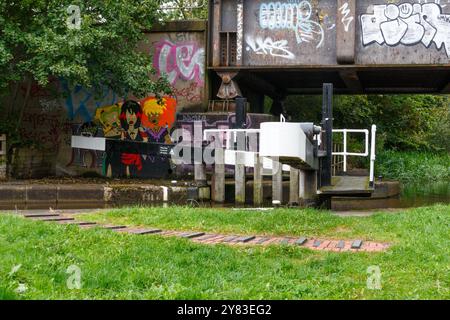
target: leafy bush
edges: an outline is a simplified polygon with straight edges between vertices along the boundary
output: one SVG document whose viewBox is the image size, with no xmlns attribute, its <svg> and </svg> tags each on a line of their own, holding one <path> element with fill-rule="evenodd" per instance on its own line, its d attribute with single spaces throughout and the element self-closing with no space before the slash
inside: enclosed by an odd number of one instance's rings
<svg viewBox="0 0 450 320">
<path fill-rule="evenodd" d="M 334 103 L 334 127 L 339 128 L 369 128 L 372 124 L 376 124 L 378 128 L 377 137 L 378 150 L 386 149 L 416 151 L 450 151 L 450 100 L 448 96 L 440 95 L 354 95 L 352 96 L 336 96 Z M 286 100 L 286 109 L 294 121 L 312 121 L 319 123 L 321 119 L 321 96 L 292 96 Z M 348 143 L 356 143 L 354 139 Z"/>
<path fill-rule="evenodd" d="M 390 150 L 391 151 L 384 151 L 377 156 L 376 165 L 376 169 L 377 175 L 381 175 L 387 178 L 399 180 L 404 183 L 410 184 L 425 183 L 438 183 L 445 182 L 450 183 L 450 153 L 412 152 L 398 152 Z"/>
</svg>

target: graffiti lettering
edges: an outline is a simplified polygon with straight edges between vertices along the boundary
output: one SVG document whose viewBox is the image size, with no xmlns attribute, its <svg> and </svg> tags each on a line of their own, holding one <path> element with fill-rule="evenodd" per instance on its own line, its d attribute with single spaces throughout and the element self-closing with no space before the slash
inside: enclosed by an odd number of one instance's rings
<svg viewBox="0 0 450 320">
<path fill-rule="evenodd" d="M 62 79 L 61 82 L 61 88 L 66 99 L 65 104 L 68 114 L 67 116 L 70 121 L 81 120 L 80 122 L 88 122 L 92 120 L 91 107 L 98 108 L 107 105 L 112 105 L 118 102 L 120 99 L 113 91 L 105 86 L 100 95 L 95 95 L 92 90 L 86 88 L 80 85 L 70 86 L 66 80 Z"/>
<path fill-rule="evenodd" d="M 174 86 L 178 79 L 180 79 L 187 81 L 195 81 L 198 85 L 203 85 L 204 81 L 205 50 L 203 48 L 199 48 L 195 42 L 183 42 L 175 44 L 168 40 L 162 40 L 156 44 L 155 49 L 154 64 L 159 76 L 165 75 L 170 83 Z"/>
<path fill-rule="evenodd" d="M 429 3 L 419 4 L 404 3 L 397 5 L 393 4 L 385 5 L 374 5 L 374 14 L 365 14 L 361 16 L 362 34 L 363 45 L 366 46 L 376 42 L 381 45 L 396 46 L 400 44 L 407 45 L 415 45 L 422 42 L 425 47 L 429 48 L 433 41 L 436 45 L 437 49 L 441 50 L 444 45 L 448 57 L 450 57 L 450 15 L 446 15 L 442 13 L 442 7 L 437 3 Z"/>
<path fill-rule="evenodd" d="M 196 83 L 191 83 L 188 87 L 180 89 L 176 88 L 172 88 L 173 95 L 177 97 L 179 99 L 183 98 L 185 100 L 191 103 L 201 103 L 202 101 L 202 96 Z"/>
<path fill-rule="evenodd" d="M 288 42 L 287 40 L 274 41 L 269 37 L 263 40 L 260 36 L 255 39 L 251 37 L 247 37 L 246 40 L 247 46 L 246 50 L 248 51 L 253 50 L 253 52 L 259 55 L 270 55 L 274 57 L 279 57 L 287 59 L 295 59 L 295 55 L 289 51 Z"/>
<path fill-rule="evenodd" d="M 341 15 L 342 13 L 342 17 L 341 21 L 344 26 L 346 32 L 348 32 L 351 24 L 353 22 L 354 18 L 355 17 L 351 16 L 351 10 L 350 10 L 348 2 L 347 1 L 344 5 L 339 8 Z"/>
<path fill-rule="evenodd" d="M 302 1 L 298 3 L 287 3 L 277 2 L 263 3 L 260 5 L 259 18 L 260 27 L 264 29 L 276 30 L 283 29 L 294 30 L 298 44 L 305 42 L 307 43 L 315 40 L 319 37 L 318 43 L 316 47 L 318 48 L 323 44 L 324 36 L 324 31 L 321 25 L 317 22 L 312 20 L 312 7 L 309 1 Z"/>
</svg>

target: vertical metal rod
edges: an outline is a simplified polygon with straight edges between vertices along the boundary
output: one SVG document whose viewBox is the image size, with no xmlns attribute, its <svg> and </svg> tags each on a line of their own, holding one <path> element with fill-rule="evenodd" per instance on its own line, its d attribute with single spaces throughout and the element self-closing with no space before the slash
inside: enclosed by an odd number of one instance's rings
<svg viewBox="0 0 450 320">
<path fill-rule="evenodd" d="M 321 186 L 326 186 L 331 185 L 331 177 L 332 155 L 332 145 L 333 123 L 332 98 L 333 100 L 333 84 L 329 83 L 325 83 L 323 86 L 323 95 L 322 118 L 322 124 L 325 130 L 325 137 L 323 140 L 324 147 L 326 152 L 326 157 L 323 158 L 321 162 L 320 183 Z"/>
<path fill-rule="evenodd" d="M 371 136 L 371 147 L 370 166 L 370 186 L 373 187 L 374 185 L 374 169 L 376 157 L 376 133 L 377 129 L 376 125 L 372 125 Z"/>
<path fill-rule="evenodd" d="M 282 187 L 283 189 L 282 172 L 282 165 L 279 161 L 279 157 L 273 157 L 271 158 L 272 162 L 272 203 L 277 202 L 282 203 L 283 199 L 283 192 Z"/>
<path fill-rule="evenodd" d="M 343 168 L 344 173 L 347 173 L 347 131 L 345 128 L 343 131 L 343 147 L 344 151 L 343 162 L 344 170 Z"/>
</svg>

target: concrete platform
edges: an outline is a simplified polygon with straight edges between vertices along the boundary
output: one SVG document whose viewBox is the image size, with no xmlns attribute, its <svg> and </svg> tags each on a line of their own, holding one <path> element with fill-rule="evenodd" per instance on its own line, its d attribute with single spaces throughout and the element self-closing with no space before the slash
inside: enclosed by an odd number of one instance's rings
<svg viewBox="0 0 450 320">
<path fill-rule="evenodd" d="M 165 204 L 163 203 L 183 205 L 186 204 L 189 198 L 195 197 L 197 201 L 210 201 L 210 192 L 209 187 L 181 186 L 177 185 L 171 186 L 169 181 L 166 185 L 132 184 L 114 185 L 102 184 L 26 184 L 25 180 L 19 184 L 13 183 L 4 183 L 0 185 L 0 209 L 20 209 L 59 208 L 63 209 L 70 208 L 99 208 L 107 206 L 113 206 L 116 204 Z"/>
<path fill-rule="evenodd" d="M 351 176 L 333 176 L 332 179 L 332 185 L 330 186 L 323 187 L 319 190 L 321 195 L 339 196 L 339 195 L 346 196 L 370 196 L 374 192 L 374 188 L 369 186 L 369 177 Z"/>
</svg>

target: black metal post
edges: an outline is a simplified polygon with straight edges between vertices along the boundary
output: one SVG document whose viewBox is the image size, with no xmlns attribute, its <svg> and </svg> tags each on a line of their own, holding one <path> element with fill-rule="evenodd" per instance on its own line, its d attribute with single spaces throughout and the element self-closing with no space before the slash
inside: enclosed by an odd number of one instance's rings
<svg viewBox="0 0 450 320">
<path fill-rule="evenodd" d="M 246 108 L 247 104 L 247 99 L 242 97 L 237 97 L 236 100 L 236 110 L 235 112 L 236 116 L 235 129 L 241 129 L 245 128 L 246 122 L 247 112 Z"/>
<path fill-rule="evenodd" d="M 322 117 L 322 125 L 324 130 L 324 134 L 322 142 L 323 144 L 323 149 L 326 153 L 326 157 L 322 158 L 321 163 L 320 186 L 327 186 L 331 185 L 332 170 L 332 149 L 333 141 L 332 142 L 333 131 L 333 84 L 329 83 L 325 83 L 323 86 L 323 94 Z"/>
</svg>

